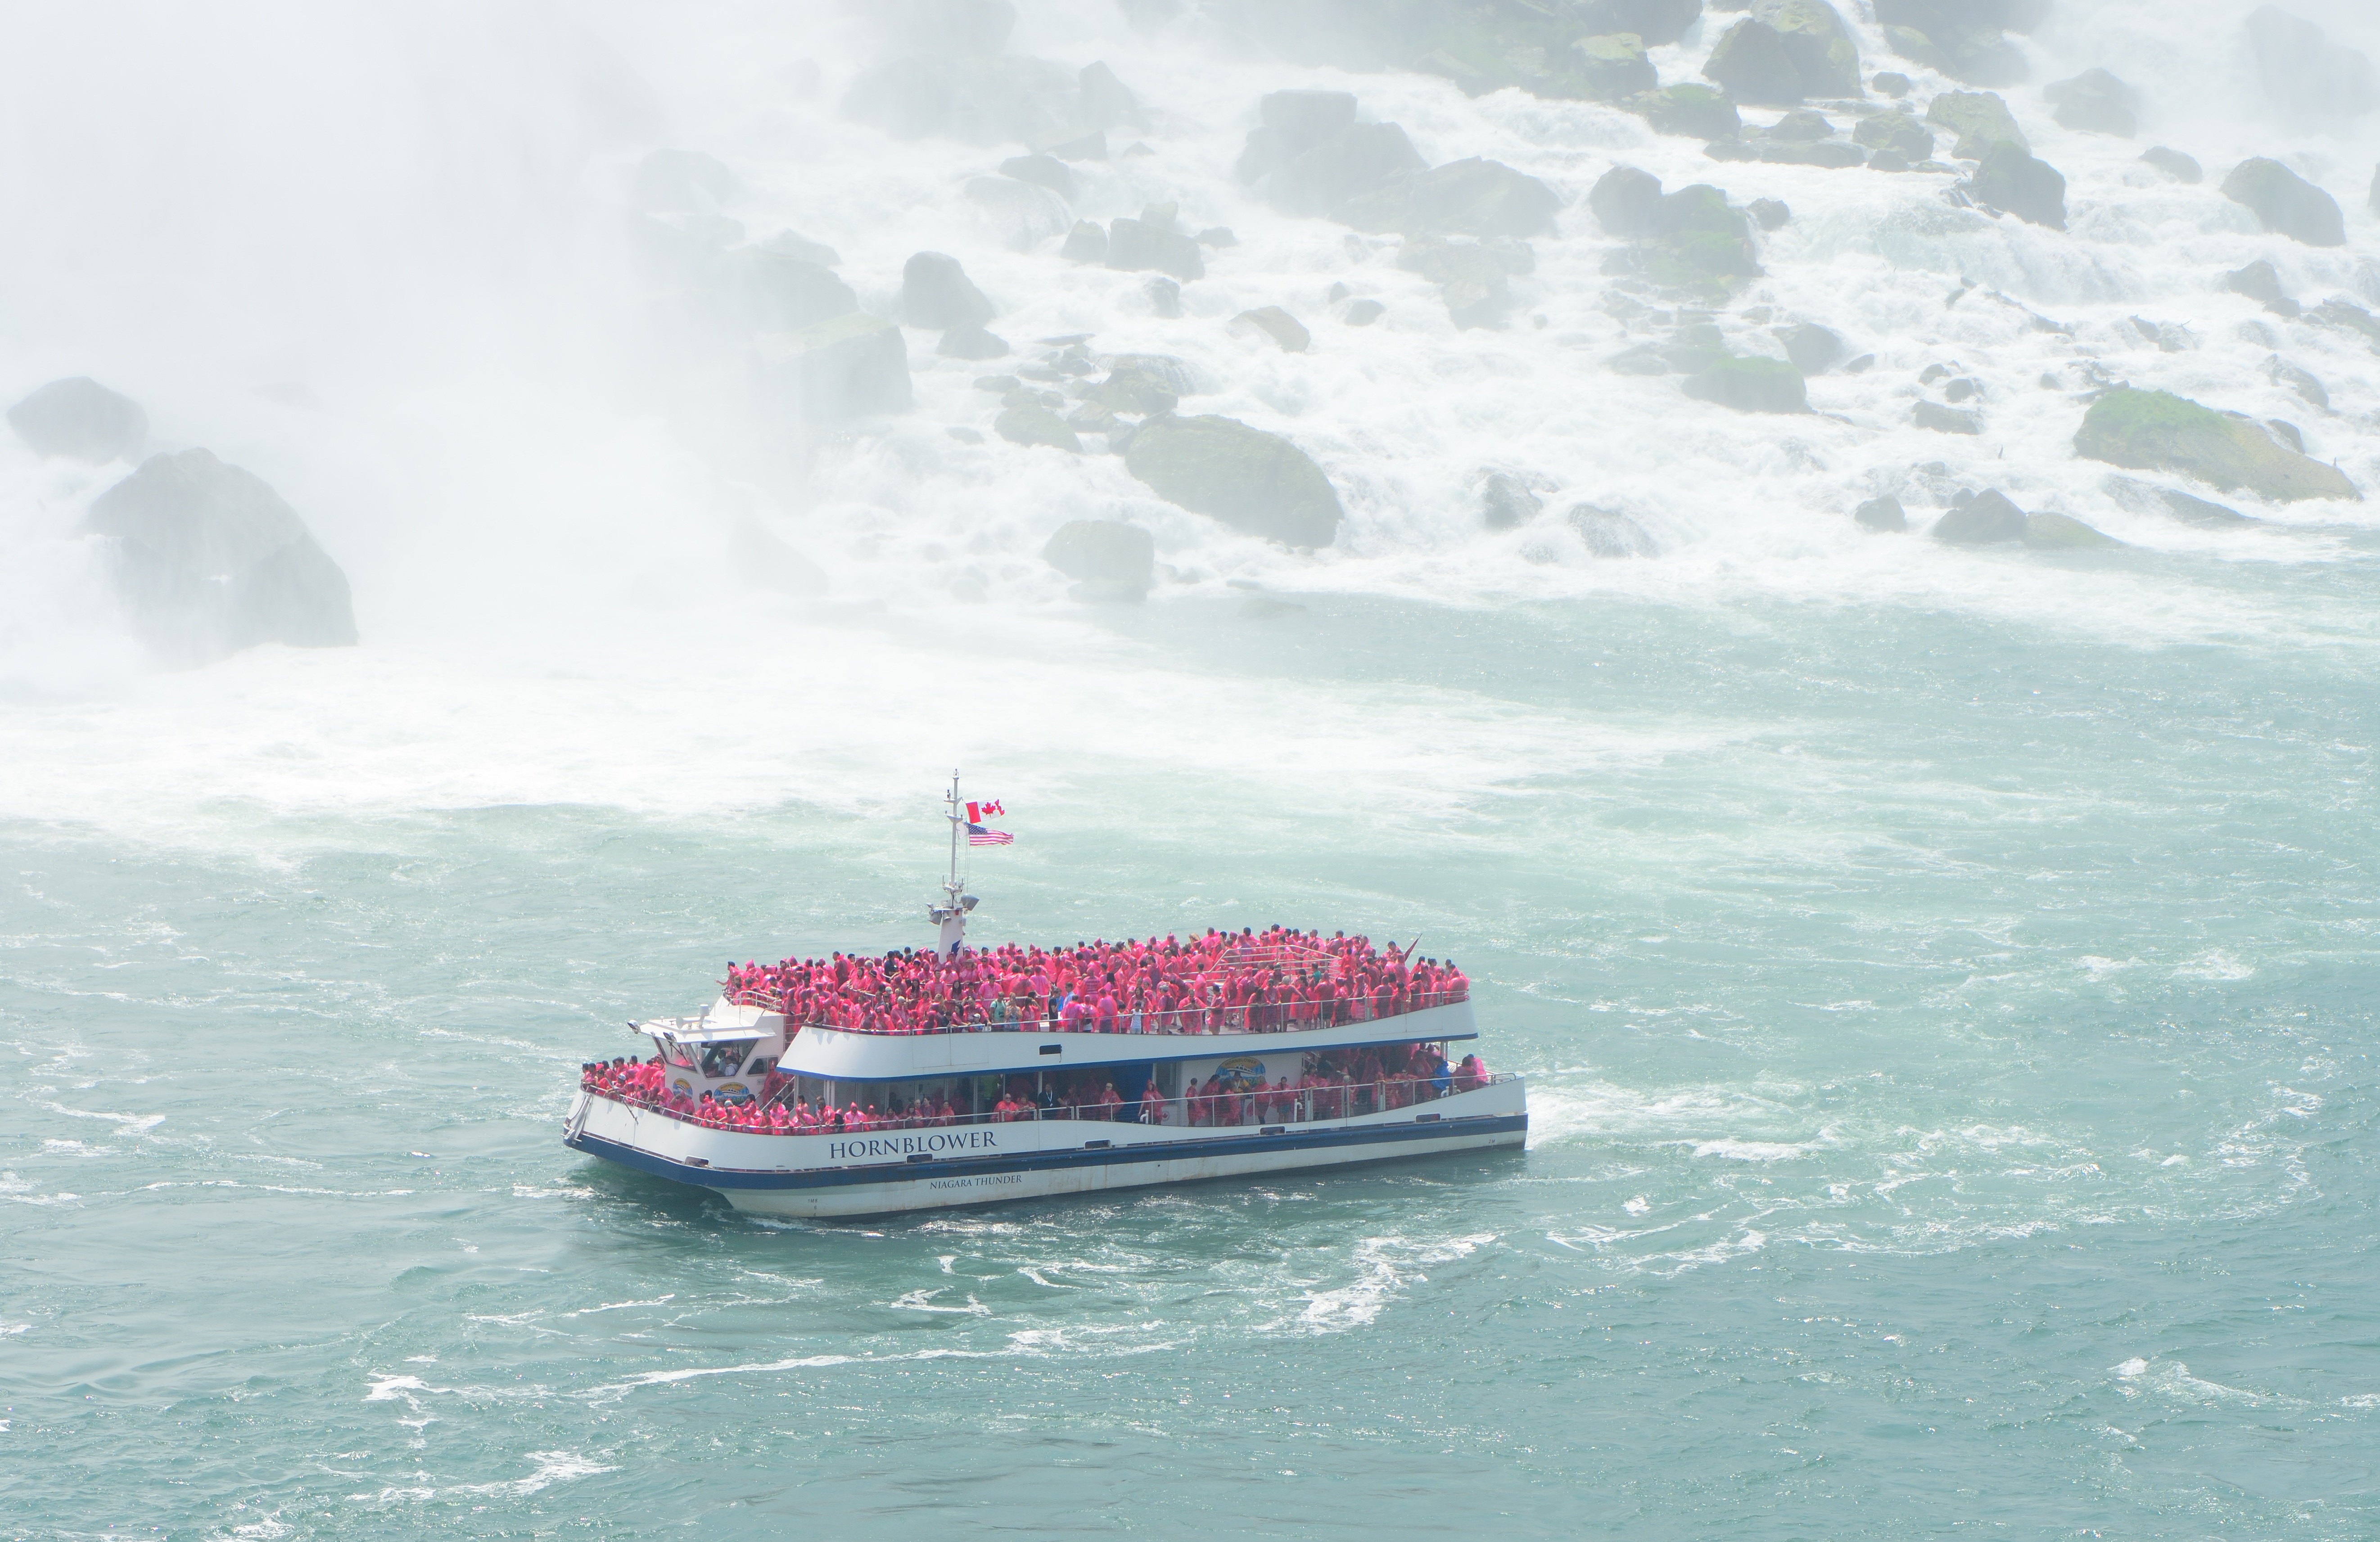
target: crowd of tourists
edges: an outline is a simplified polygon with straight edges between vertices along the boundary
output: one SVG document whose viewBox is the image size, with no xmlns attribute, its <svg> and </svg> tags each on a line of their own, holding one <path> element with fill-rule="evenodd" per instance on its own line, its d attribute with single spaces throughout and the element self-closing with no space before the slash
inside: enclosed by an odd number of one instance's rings
<svg viewBox="0 0 2380 1542">
<path fill-rule="evenodd" d="M 853 954 L 731 965 L 722 990 L 729 1002 L 786 1013 L 792 1023 L 883 1033 L 1001 1029 L 1044 1031 L 1206 1033 L 1282 1030 L 1374 1020 L 1467 998 L 1469 980 L 1451 961 L 1409 957 L 1393 945 L 1378 949 L 1368 939 L 1276 928 L 1086 944 L 1052 950 L 1007 944 L 942 956 L 929 951 L 904 950 L 878 957 Z"/>
<path fill-rule="evenodd" d="M 1203 1128 L 1298 1123 L 1393 1111 L 1487 1085 L 1490 1075 L 1475 1054 L 1451 1065 L 1433 1044 L 1330 1051 L 1302 1057 L 1300 1074 L 1266 1082 L 1223 1069 L 1168 1099 L 1153 1079 L 1129 1099 L 1117 1091 L 1111 1072 L 1008 1076 L 996 1101 L 978 1111 L 953 1106 L 949 1085 L 885 1109 L 850 1099 L 844 1107 L 785 1095 L 795 1080 L 771 1070 L 756 1097 L 733 1102 L 671 1087 L 661 1058 L 589 1062 L 582 1066 L 582 1085 L 593 1092 L 705 1126 L 754 1133 L 797 1135 L 924 1129 L 970 1123 L 1057 1118 Z"/>
</svg>

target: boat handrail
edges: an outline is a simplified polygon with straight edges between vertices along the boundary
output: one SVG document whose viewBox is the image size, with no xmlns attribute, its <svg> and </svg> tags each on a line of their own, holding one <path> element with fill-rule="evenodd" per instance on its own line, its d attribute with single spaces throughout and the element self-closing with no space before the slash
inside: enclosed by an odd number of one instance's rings
<svg viewBox="0 0 2380 1542">
<path fill-rule="evenodd" d="M 1232 1006 L 1213 1004 L 1158 1012 L 1118 1012 L 1113 1019 L 1089 1019 L 1090 1026 L 1067 1026 L 1058 1017 L 992 1019 L 980 1002 L 975 1004 L 976 1015 L 965 1021 L 914 1026 L 867 1026 L 863 1011 L 834 1012 L 833 1007 L 852 1005 L 849 1000 L 830 1004 L 828 1012 L 796 1017 L 782 996 L 756 990 L 741 992 L 737 1002 L 785 1014 L 791 1027 L 819 1026 L 843 1032 L 898 1036 L 984 1032 L 1200 1035 L 1306 1031 L 1360 1022 L 1388 1022 L 1414 1012 L 1467 1002 L 1468 990 L 1397 992 L 1384 1014 L 1370 997 L 1299 998 Z"/>
<path fill-rule="evenodd" d="M 1159 1126 L 1175 1128 L 1259 1127 L 1275 1124 L 1309 1123 L 1398 1111 L 1382 1105 L 1379 1088 L 1401 1088 L 1414 1095 L 1407 1108 L 1521 1079 L 1520 1074 L 1506 1072 L 1466 1076 L 1450 1073 L 1450 1085 L 1441 1090 L 1433 1078 L 1400 1079 L 1304 1088 L 1185 1093 L 1157 1100 L 1163 1114 Z M 947 1121 L 935 1117 L 880 1117 L 856 1124 L 815 1124 L 780 1129 L 772 1125 L 713 1124 L 660 1101 L 623 1096 L 618 1090 L 596 1085 L 590 1075 L 581 1077 L 586 1091 L 648 1112 L 734 1134 L 770 1135 L 864 1135 L 1005 1123 L 1064 1121 L 1148 1124 L 1148 1120 L 1118 1118 L 1121 1110 L 1145 1107 L 1144 1101 L 1065 1105 L 1046 1109 L 1029 1105 L 1009 1112 L 953 1113 Z M 1250 1103 L 1269 1105 L 1281 1112 L 1245 1117 Z M 1315 1109 L 1335 1104 L 1343 1111 L 1316 1115 Z M 1241 1115 L 1224 1123 L 1220 1120 L 1225 1111 Z"/>
</svg>

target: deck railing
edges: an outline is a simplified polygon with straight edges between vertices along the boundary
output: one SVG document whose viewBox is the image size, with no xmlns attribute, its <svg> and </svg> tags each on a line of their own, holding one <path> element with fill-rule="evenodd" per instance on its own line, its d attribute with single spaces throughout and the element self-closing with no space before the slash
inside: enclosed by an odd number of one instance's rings
<svg viewBox="0 0 2380 1542">
<path fill-rule="evenodd" d="M 948 1118 L 902 1115 L 811 1123 L 781 1129 L 771 1125 L 749 1125 L 673 1108 L 649 1097 L 637 1097 L 598 1083 L 590 1073 L 581 1083 L 589 1093 L 672 1119 L 736 1134 L 797 1135 L 871 1134 L 1050 1121 L 1125 1123 L 1181 1129 L 1253 1127 L 1322 1123 L 1418 1107 L 1466 1092 L 1519 1079 L 1513 1073 L 1465 1076 L 1451 1071 L 1444 1078 L 1398 1079 L 1311 1088 L 1196 1094 L 1115 1104 L 1095 1103 L 952 1115 Z"/>
<path fill-rule="evenodd" d="M 934 1021 L 915 1025 L 884 1023 L 893 1011 L 859 996 L 847 997 L 805 1014 L 788 1011 L 783 996 L 748 990 L 732 998 L 736 1003 L 784 1014 L 793 1026 L 822 1026 L 846 1032 L 898 1035 L 1000 1031 L 1036 1033 L 1083 1032 L 1177 1035 L 1296 1031 L 1397 1017 L 1415 1011 L 1467 1001 L 1466 988 L 1431 990 L 1380 991 L 1370 995 L 1266 1001 L 1233 1006 L 1217 1003 L 1158 1012 L 1118 1011 L 1114 1016 L 1077 1017 L 1072 1024 L 1056 1015 L 1027 1015 L 1034 1010 L 1012 998 L 939 1008 Z"/>
</svg>

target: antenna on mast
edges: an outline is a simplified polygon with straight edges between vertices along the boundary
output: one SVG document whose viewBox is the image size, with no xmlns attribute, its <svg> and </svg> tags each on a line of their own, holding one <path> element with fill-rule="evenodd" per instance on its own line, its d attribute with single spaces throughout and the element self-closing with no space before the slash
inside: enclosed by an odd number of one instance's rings
<svg viewBox="0 0 2380 1542">
<path fill-rule="evenodd" d="M 950 823 L 950 852 L 948 875 L 944 883 L 945 904 L 929 906 L 929 917 L 938 926 L 937 955 L 946 959 L 953 957 L 964 944 L 965 919 L 978 902 L 976 896 L 965 892 L 958 868 L 962 827 L 966 823 L 959 797 L 960 775 L 955 768 L 945 798 L 947 818 Z"/>
</svg>

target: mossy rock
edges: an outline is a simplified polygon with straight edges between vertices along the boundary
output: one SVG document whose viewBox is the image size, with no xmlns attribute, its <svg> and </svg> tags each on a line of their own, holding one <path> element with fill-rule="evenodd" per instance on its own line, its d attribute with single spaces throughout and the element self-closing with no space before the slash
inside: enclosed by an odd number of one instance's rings
<svg viewBox="0 0 2380 1542">
<path fill-rule="evenodd" d="M 1685 382 L 1684 391 L 1691 396 L 1743 411 L 1772 413 L 1803 413 L 1809 410 L 1803 373 L 1788 361 L 1755 356 L 1722 357 Z"/>
<path fill-rule="evenodd" d="M 1154 540 L 1149 530 L 1115 520 L 1076 520 L 1061 527 L 1043 548 L 1042 557 L 1060 572 L 1078 582 L 1077 599 L 1136 601 L 1145 596 L 1153 582 Z"/>
<path fill-rule="evenodd" d="M 1888 150 L 1899 154 L 1911 164 L 1931 158 L 1935 146 L 1935 135 L 1911 114 L 1894 110 L 1863 119 L 1853 127 L 1852 138 L 1856 143 L 1873 150 Z"/>
<path fill-rule="evenodd" d="M 2066 229 L 2065 180 L 2062 174 L 2017 145 L 2002 142 L 1989 145 L 1974 176 L 1965 185 L 1966 193 L 1977 203 L 2012 214 L 2026 222 L 2058 230 Z"/>
<path fill-rule="evenodd" d="M 1741 131 L 1742 120 L 1734 102 L 1718 88 L 1690 82 L 1681 82 L 1621 101 L 1619 105 L 1644 117 L 1656 132 L 1713 140 L 1732 138 Z"/>
<path fill-rule="evenodd" d="M 2226 197 L 2252 210 L 2267 230 L 2315 247 L 2338 247 L 2345 244 L 2343 219 L 2338 204 L 2326 191 L 2301 178 L 2279 162 L 2255 157 L 2240 164 L 2225 180 L 2221 188 Z"/>
<path fill-rule="evenodd" d="M 1134 433 L 1124 457 L 1127 470 L 1167 501 L 1219 519 L 1235 528 L 1294 546 L 1319 547 L 1330 544 L 1342 514 L 1337 493 L 1319 467 L 1287 439 L 1220 416 L 1176 417 L 1153 418 Z"/>
<path fill-rule="evenodd" d="M 1764 21 L 1747 18 L 1731 27 L 1712 49 L 1702 73 L 1720 85 L 1736 100 L 1755 104 L 1791 105 L 1800 103 L 1805 96 L 1802 78 L 1778 30 Z"/>
<path fill-rule="evenodd" d="M 1853 515 L 1856 524 L 1869 530 L 1890 533 L 1904 532 L 1908 527 L 1905 510 L 1897 497 L 1888 494 L 1860 503 Z"/>
<path fill-rule="evenodd" d="M 1036 404 L 1019 404 L 1006 408 L 994 419 L 994 430 L 1002 437 L 1016 444 L 1049 446 L 1080 454 L 1083 445 L 1074 429 L 1049 407 Z"/>
<path fill-rule="evenodd" d="M 1926 120 L 1949 129 L 1959 137 L 1952 152 L 1959 159 L 1982 160 L 1993 143 L 2007 143 L 2029 153 L 2031 147 L 2001 97 L 1992 92 L 1946 92 L 1937 97 L 1928 107 Z"/>
<path fill-rule="evenodd" d="M 2342 471 L 2282 446 L 2254 422 L 2232 418 L 2170 393 L 2119 387 L 2093 402 L 2073 442 L 2082 456 L 2130 468 L 2174 471 L 2192 476 L 2224 491 L 2245 489 L 2276 503 L 2321 498 L 2359 499 L 2361 495 Z"/>
<path fill-rule="evenodd" d="M 2026 516 L 2022 539 L 2026 546 L 2040 549 L 2079 549 L 2117 547 L 2125 544 L 2082 522 L 2067 516 L 2052 513 L 2034 513 Z"/>
<path fill-rule="evenodd" d="M 1988 544 L 2023 540 L 2030 517 L 2000 491 L 1992 488 L 1948 512 L 1936 522 L 1930 532 L 1937 540 L 1956 544 Z"/>
<path fill-rule="evenodd" d="M 2043 90 L 2044 98 L 2056 105 L 2055 120 L 2062 127 L 2080 131 L 2095 132 L 2131 138 L 2136 130 L 2137 92 L 2107 70 L 2095 67 L 2069 79 L 2053 83 Z"/>
<path fill-rule="evenodd" d="M 1609 102 L 1654 90 L 1658 83 L 1657 70 L 1646 56 L 1644 42 L 1633 33 L 1583 37 L 1571 47 L 1577 69 L 1591 99 Z"/>
<path fill-rule="evenodd" d="M 1841 17 L 1824 0 L 1766 0 L 1759 7 L 1760 18 L 1775 30 L 1785 53 L 1800 77 L 1803 95 L 1857 98 L 1863 94 L 1858 50 Z"/>
</svg>

